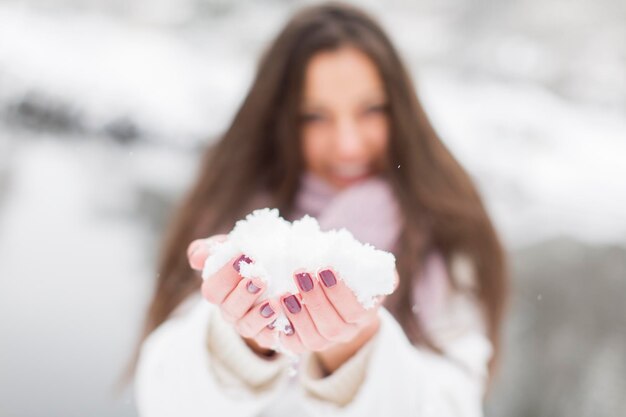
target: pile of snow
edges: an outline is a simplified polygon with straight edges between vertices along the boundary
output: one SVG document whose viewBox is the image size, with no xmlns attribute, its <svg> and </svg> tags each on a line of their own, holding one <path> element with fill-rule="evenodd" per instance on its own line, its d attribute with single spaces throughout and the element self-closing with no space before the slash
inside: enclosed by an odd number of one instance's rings
<svg viewBox="0 0 626 417">
<path fill-rule="evenodd" d="M 266 208 L 252 212 L 243 220 L 238 221 L 225 242 L 215 244 L 211 250 L 212 254 L 205 263 L 202 275 L 204 279 L 208 279 L 240 252 L 252 259 L 253 263 L 240 262 L 240 274 L 246 278 L 259 278 L 268 286 L 261 299 L 276 298 L 286 293 L 295 293 L 299 291 L 293 280 L 293 273 L 300 271 L 316 272 L 329 268 L 352 290 L 359 301 L 365 308 L 372 307 L 377 296 L 390 294 L 394 290 L 395 270 L 395 257 L 390 253 L 375 249 L 372 245 L 359 243 L 347 229 L 331 230 L 323 233 L 316 219 L 308 216 L 291 223 L 280 217 L 277 209 Z M 288 323 L 284 317 L 279 317 L 276 323 L 276 328 L 280 328 Z"/>
</svg>

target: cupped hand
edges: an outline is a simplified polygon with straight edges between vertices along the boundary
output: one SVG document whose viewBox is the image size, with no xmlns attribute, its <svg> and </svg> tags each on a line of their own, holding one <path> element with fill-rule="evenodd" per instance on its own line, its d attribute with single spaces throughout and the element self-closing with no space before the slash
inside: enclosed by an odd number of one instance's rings
<svg viewBox="0 0 626 417">
<path fill-rule="evenodd" d="M 348 344 L 361 336 L 364 330 L 377 327 L 378 321 L 378 306 L 383 299 L 379 299 L 374 307 L 366 309 L 361 305 L 352 291 L 337 275 L 330 267 L 315 273 L 304 271 L 294 274 L 294 280 L 300 291 L 296 294 L 286 294 L 281 297 L 282 308 L 292 325 L 292 331 L 280 334 L 281 344 L 291 351 L 297 353 L 301 353 L 305 351 L 325 351 L 342 344 Z"/>
<path fill-rule="evenodd" d="M 239 254 L 233 258 L 215 274 L 205 280 L 202 285 L 202 295 L 208 301 L 218 306 L 225 320 L 233 325 L 251 348 L 259 353 L 264 353 L 276 346 L 276 337 L 272 325 L 276 317 L 276 313 L 281 307 L 291 324 L 285 331 L 279 334 L 281 345 L 290 351 L 297 354 L 307 351 L 346 352 L 356 350 L 376 332 L 378 325 L 378 308 L 384 297 L 377 299 L 376 306 L 366 309 L 360 304 L 353 293 L 331 268 L 321 270 L 317 273 L 299 271 L 292 276 L 300 292 L 296 294 L 285 294 L 278 300 L 269 299 L 261 302 L 256 302 L 265 289 L 265 285 L 261 280 L 242 278 L 239 273 L 239 262 L 252 262 L 245 255 Z M 190 244 L 187 253 L 192 269 L 201 270 L 210 253 L 211 244 L 226 240 L 226 235 L 216 235 L 207 239 L 196 240 Z"/>
<path fill-rule="evenodd" d="M 265 289 L 265 284 L 259 279 L 242 278 L 239 272 L 239 262 L 252 262 L 244 254 L 238 254 L 212 276 L 204 280 L 201 289 L 202 296 L 209 302 L 218 306 L 224 319 L 231 324 L 246 341 L 250 347 L 258 353 L 265 354 L 276 344 L 276 337 L 270 326 L 276 318 L 276 313 L 280 307 L 276 300 L 257 301 Z M 201 271 L 207 258 L 210 254 L 212 244 L 225 240 L 227 235 L 216 235 L 206 239 L 195 240 L 189 245 L 187 253 L 189 264 L 195 270 Z"/>
</svg>

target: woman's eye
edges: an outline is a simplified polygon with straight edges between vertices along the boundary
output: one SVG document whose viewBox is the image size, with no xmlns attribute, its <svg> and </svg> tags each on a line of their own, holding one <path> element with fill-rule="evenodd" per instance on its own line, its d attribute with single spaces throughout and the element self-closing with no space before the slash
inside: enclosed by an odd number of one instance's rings
<svg viewBox="0 0 626 417">
<path fill-rule="evenodd" d="M 379 105 L 376 105 L 366 108 L 365 113 L 368 114 L 375 114 L 382 113 L 386 112 L 387 108 L 387 106 L 383 104 Z"/>
<path fill-rule="evenodd" d="M 324 116 L 320 114 L 316 113 L 306 113 L 302 115 L 302 120 L 305 122 L 313 122 L 320 121 L 324 119 Z"/>
</svg>

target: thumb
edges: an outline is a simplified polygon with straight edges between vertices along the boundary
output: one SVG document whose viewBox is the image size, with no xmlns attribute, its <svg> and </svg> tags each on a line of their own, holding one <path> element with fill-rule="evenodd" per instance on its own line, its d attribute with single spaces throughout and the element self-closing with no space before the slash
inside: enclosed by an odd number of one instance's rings
<svg viewBox="0 0 626 417">
<path fill-rule="evenodd" d="M 212 248 L 218 243 L 224 242 L 227 239 L 227 235 L 215 235 L 205 239 L 197 239 L 191 242 L 187 250 L 187 255 L 188 261 L 192 269 L 199 271 L 203 269 L 205 261 L 212 253 Z"/>
</svg>

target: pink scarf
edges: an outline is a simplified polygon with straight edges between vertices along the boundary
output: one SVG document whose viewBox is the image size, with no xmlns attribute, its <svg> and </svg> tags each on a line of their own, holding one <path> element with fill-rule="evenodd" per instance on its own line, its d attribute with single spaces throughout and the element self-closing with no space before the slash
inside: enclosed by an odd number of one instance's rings
<svg viewBox="0 0 626 417">
<path fill-rule="evenodd" d="M 402 216 L 393 192 L 384 179 L 376 177 L 362 181 L 344 190 L 338 191 L 321 178 L 308 171 L 301 177 L 299 189 L 295 199 L 294 209 L 288 219 L 292 221 L 306 214 L 316 217 L 323 230 L 344 227 L 348 230 L 361 242 L 368 243 L 381 250 L 391 251 L 396 243 L 402 227 Z M 426 326 L 444 303 L 446 294 L 449 289 L 448 273 L 443 256 L 439 252 L 433 251 L 428 255 L 421 272 L 422 276 L 413 287 L 413 295 L 414 309 Z"/>
</svg>

